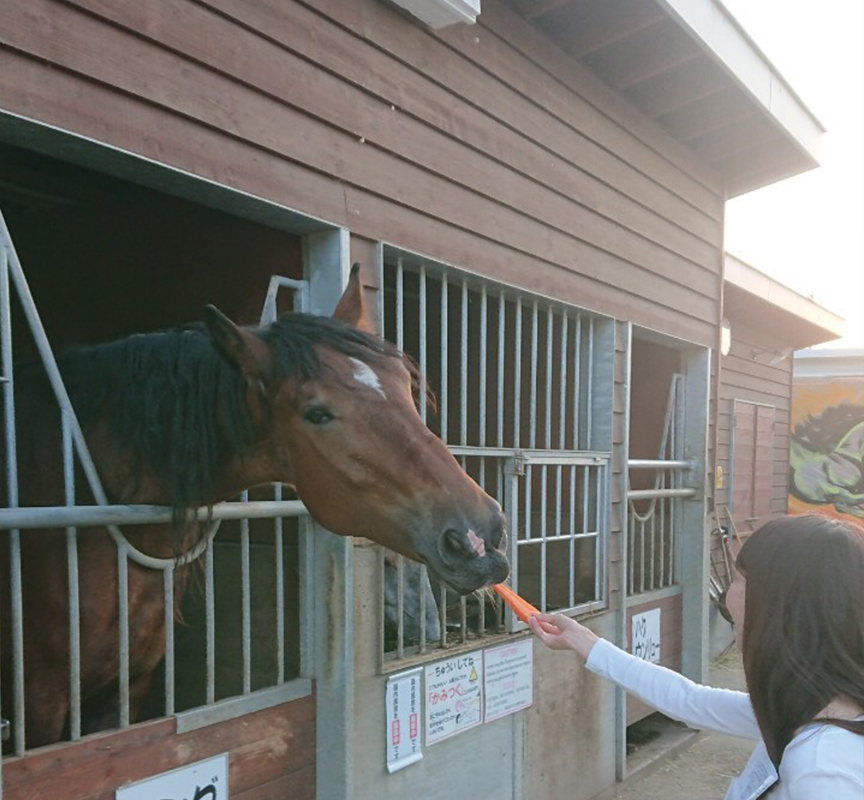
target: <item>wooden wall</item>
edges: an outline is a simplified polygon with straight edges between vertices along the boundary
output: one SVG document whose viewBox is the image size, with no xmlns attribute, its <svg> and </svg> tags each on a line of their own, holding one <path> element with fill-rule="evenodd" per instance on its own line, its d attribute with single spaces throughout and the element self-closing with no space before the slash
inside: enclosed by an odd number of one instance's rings
<svg viewBox="0 0 864 800">
<path fill-rule="evenodd" d="M 6 758 L 3 765 L 4 799 L 13 800 L 114 800 L 115 788 L 230 751 L 228 772 L 230 797 L 234 800 L 315 800 L 315 695 L 306 698 L 193 731 L 177 735 L 175 718 L 165 719 L 139 725 L 119 733 L 96 734 L 74 744 L 53 746 L 22 758 Z"/>
<path fill-rule="evenodd" d="M 15 79 L 0 81 L 0 107 L 102 140 L 346 226 L 365 238 L 382 239 L 589 307 L 710 345 L 717 314 L 722 208 L 721 186 L 699 162 L 499 2 L 486 2 L 479 27 L 459 26 L 435 37 L 377 1 L 183 0 L 119 5 L 108 0 L 11 0 L 0 9 L 2 73 Z"/>
<path fill-rule="evenodd" d="M 715 490 L 720 524 L 728 524 L 724 507 L 732 500 L 730 481 L 730 446 L 733 402 L 737 400 L 774 406 L 773 447 L 773 458 L 767 478 L 770 482 L 770 513 L 742 526 L 738 513 L 733 515 L 741 533 L 752 531 L 768 518 L 786 513 L 789 458 L 789 416 L 791 392 L 792 361 L 789 357 L 774 367 L 764 363 L 765 356 L 759 356 L 761 361 L 754 359 L 753 355 L 778 346 L 771 334 L 740 321 L 732 320 L 733 333 L 732 346 L 729 355 L 722 358 L 719 399 L 717 461 L 723 472 L 723 485 Z"/>
</svg>

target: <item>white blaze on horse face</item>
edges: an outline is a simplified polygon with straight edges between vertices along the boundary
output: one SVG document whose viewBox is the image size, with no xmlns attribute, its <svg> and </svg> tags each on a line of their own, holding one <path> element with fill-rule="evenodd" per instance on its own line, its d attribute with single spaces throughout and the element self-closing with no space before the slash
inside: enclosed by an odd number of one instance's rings
<svg viewBox="0 0 864 800">
<path fill-rule="evenodd" d="M 387 398 L 376 373 L 368 364 L 354 357 L 349 357 L 349 359 L 355 367 L 354 376 L 355 380 L 364 385 L 374 390 L 386 400 Z"/>
</svg>

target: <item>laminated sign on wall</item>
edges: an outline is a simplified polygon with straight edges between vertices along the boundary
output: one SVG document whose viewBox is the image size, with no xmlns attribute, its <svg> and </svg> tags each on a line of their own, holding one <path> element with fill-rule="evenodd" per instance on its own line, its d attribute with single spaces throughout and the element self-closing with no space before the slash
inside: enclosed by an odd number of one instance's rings
<svg viewBox="0 0 864 800">
<path fill-rule="evenodd" d="M 658 664 L 660 660 L 660 635 L 661 631 L 660 620 L 661 611 L 658 607 L 632 617 L 631 642 L 631 650 L 632 654 L 644 660 Z"/>
<path fill-rule="evenodd" d="M 387 747 L 387 770 L 391 773 L 418 761 L 422 758 L 420 735 L 420 709 L 422 690 L 421 686 L 422 672 L 421 667 L 413 670 L 395 675 L 388 679 L 386 690 Z"/>
<path fill-rule="evenodd" d="M 524 709 L 532 705 L 533 697 L 533 641 L 528 638 L 486 650 L 484 656 L 485 723 Z"/>
<path fill-rule="evenodd" d="M 432 664 L 426 667 L 425 679 L 426 725 L 426 744 L 432 744 L 482 723 L 483 707 L 482 675 L 483 671 L 483 651 L 475 651 Z"/>
<path fill-rule="evenodd" d="M 228 800 L 228 753 L 179 768 L 119 789 L 115 793 L 116 800 Z"/>
</svg>

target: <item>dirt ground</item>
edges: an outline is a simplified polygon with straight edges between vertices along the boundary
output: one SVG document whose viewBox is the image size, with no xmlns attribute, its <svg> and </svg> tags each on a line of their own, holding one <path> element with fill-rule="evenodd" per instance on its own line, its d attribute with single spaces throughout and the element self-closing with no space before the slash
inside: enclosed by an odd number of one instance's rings
<svg viewBox="0 0 864 800">
<path fill-rule="evenodd" d="M 656 766 L 622 783 L 614 796 L 615 800 L 718 800 L 724 797 L 730 781 L 744 766 L 753 748 L 753 742 L 720 734 L 706 732 L 694 740 L 692 745 L 672 758 L 660 760 Z M 726 688 L 744 690 L 745 684 L 740 654 L 734 650 L 711 665 L 709 685 Z"/>
</svg>

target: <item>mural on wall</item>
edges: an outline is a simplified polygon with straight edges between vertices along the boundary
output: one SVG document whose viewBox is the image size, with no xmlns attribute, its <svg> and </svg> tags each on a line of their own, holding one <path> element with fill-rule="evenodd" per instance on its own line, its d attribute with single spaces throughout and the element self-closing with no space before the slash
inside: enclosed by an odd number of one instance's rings
<svg viewBox="0 0 864 800">
<path fill-rule="evenodd" d="M 789 498 L 789 513 L 800 513 L 811 510 L 820 510 L 831 514 L 864 519 L 864 380 L 857 377 L 801 381 L 794 386 L 791 414 Z"/>
</svg>

